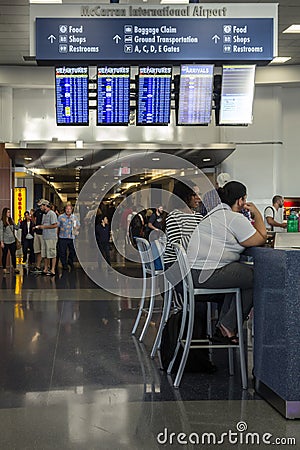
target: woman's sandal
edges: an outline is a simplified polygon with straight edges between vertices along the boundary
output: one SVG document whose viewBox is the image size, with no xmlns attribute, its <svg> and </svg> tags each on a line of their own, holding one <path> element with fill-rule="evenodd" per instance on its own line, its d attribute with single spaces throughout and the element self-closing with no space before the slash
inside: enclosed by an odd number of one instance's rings
<svg viewBox="0 0 300 450">
<path fill-rule="evenodd" d="M 215 332 L 211 339 L 212 342 L 214 343 L 218 343 L 230 345 L 239 345 L 239 340 L 237 336 L 235 335 L 230 337 L 226 336 L 223 335 L 220 328 L 218 327 L 217 327 Z"/>
<path fill-rule="evenodd" d="M 235 334 L 234 336 L 228 337 L 227 338 L 229 341 L 231 345 L 239 345 L 239 339 Z"/>
</svg>

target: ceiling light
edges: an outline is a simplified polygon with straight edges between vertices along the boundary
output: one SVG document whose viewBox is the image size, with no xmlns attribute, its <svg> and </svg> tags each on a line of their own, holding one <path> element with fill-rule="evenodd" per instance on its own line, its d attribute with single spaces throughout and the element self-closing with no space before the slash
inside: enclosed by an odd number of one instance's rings
<svg viewBox="0 0 300 450">
<path fill-rule="evenodd" d="M 54 180 L 54 177 L 52 176 L 49 177 L 50 180 Z"/>
<path fill-rule="evenodd" d="M 207 162 L 211 161 L 211 158 L 203 158 L 202 160 L 203 162 Z"/>
<path fill-rule="evenodd" d="M 158 161 L 161 159 L 158 157 L 153 157 L 152 160 L 154 161 Z"/>
<path fill-rule="evenodd" d="M 85 158 L 81 157 L 75 157 L 75 160 L 77 161 L 81 161 Z"/>
<path fill-rule="evenodd" d="M 80 179 L 80 177 L 78 176 L 76 176 L 76 179 Z"/>
<path fill-rule="evenodd" d="M 101 165 L 101 169 L 105 168 L 105 166 L 103 165 Z"/>
<path fill-rule="evenodd" d="M 61 4 L 62 2 L 62 0 L 29 0 L 29 3 L 34 4 L 45 4 L 49 3 L 48 4 L 52 3 L 52 4 L 54 3 L 59 4 L 57 3 Z"/>
<path fill-rule="evenodd" d="M 284 29 L 283 33 L 300 33 L 300 24 L 294 24 L 290 26 L 285 30 Z"/>
<path fill-rule="evenodd" d="M 76 140 L 76 148 L 83 148 L 83 140 Z"/>
<path fill-rule="evenodd" d="M 160 3 L 161 4 L 188 4 L 189 2 L 189 0 L 161 0 Z"/>
<path fill-rule="evenodd" d="M 282 64 L 290 60 L 292 58 L 290 57 L 276 57 L 269 63 L 272 64 Z"/>
<path fill-rule="evenodd" d="M 24 157 L 24 160 L 29 161 L 33 160 L 32 159 L 32 157 Z"/>
</svg>

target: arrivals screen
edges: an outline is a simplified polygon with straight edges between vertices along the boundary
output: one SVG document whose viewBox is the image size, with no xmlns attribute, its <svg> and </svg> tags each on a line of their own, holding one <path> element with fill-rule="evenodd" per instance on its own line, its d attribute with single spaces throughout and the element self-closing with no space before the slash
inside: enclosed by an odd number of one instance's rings
<svg viewBox="0 0 300 450">
<path fill-rule="evenodd" d="M 205 125 L 209 124 L 211 120 L 212 104 L 213 80 L 214 65 L 182 65 L 180 73 L 179 103 L 178 110 L 178 117 L 177 121 L 178 125 Z"/>
<path fill-rule="evenodd" d="M 222 84 L 221 93 L 220 120 L 220 125 L 244 125 L 251 124 L 253 119 L 252 116 L 253 103 L 255 79 L 255 65 L 242 65 L 240 66 L 234 65 L 223 66 Z"/>
<path fill-rule="evenodd" d="M 139 67 L 138 89 L 137 112 L 137 125 L 167 125 L 170 121 L 171 82 L 172 72 L 172 67 L 148 67 Z"/>
<path fill-rule="evenodd" d="M 89 80 L 88 67 L 58 67 L 55 69 L 56 95 L 56 119 L 57 125 L 89 125 L 88 93 L 88 86 Z"/>
<path fill-rule="evenodd" d="M 103 67 L 98 67 L 97 72 L 98 76 L 97 81 L 97 94 L 98 98 L 97 109 L 97 125 L 127 125 L 129 121 L 130 103 L 130 67 L 111 67 L 105 66 Z"/>
</svg>

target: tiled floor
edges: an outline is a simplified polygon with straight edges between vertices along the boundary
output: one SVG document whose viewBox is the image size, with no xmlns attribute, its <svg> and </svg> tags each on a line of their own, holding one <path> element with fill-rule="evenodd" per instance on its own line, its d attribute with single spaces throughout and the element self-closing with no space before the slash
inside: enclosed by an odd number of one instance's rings
<svg viewBox="0 0 300 450">
<path fill-rule="evenodd" d="M 286 420 L 256 395 L 251 385 L 246 392 L 241 389 L 239 373 L 232 377 L 228 376 L 226 356 L 223 351 L 216 351 L 214 358 L 219 370 L 213 375 L 185 373 L 179 390 L 172 389 L 172 379 L 159 369 L 157 360 L 151 361 L 149 355 L 156 329 L 151 326 L 144 344 L 140 344 L 130 333 L 136 313 L 137 301 L 121 297 L 115 297 L 99 288 L 80 269 L 70 272 L 60 272 L 55 278 L 35 276 L 22 271 L 20 275 L 3 275 L 0 268 L 0 363 L 0 449 L 89 449 L 211 448 L 214 444 L 201 445 L 202 433 L 213 432 L 219 440 L 221 434 L 231 430 L 235 433 L 237 422 L 247 422 L 248 431 L 258 433 L 261 440 L 263 433 L 271 433 L 275 437 L 295 437 L 299 445 L 286 447 L 300 448 L 299 422 Z M 221 448 L 242 448 L 247 446 L 242 442 L 246 432 L 239 432 L 239 444 L 225 440 L 214 445 Z M 179 432 L 187 433 L 187 444 L 180 443 L 186 438 L 178 436 Z M 268 447 L 260 441 L 260 445 L 250 445 L 251 449 Z M 200 445 L 193 445 L 199 437 Z"/>
</svg>

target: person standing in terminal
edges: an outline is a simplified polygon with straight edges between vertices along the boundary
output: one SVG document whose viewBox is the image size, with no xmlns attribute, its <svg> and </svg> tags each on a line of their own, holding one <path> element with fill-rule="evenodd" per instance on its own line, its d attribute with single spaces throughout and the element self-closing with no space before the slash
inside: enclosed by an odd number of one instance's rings
<svg viewBox="0 0 300 450">
<path fill-rule="evenodd" d="M 163 218 L 163 206 L 158 206 L 155 211 L 150 217 L 148 223 L 149 233 L 150 235 L 151 231 L 156 231 L 163 230 L 164 223 Z"/>
<path fill-rule="evenodd" d="M 9 273 L 9 271 L 6 267 L 6 263 L 8 252 L 9 251 L 11 256 L 12 264 L 14 269 L 14 273 L 18 274 L 19 270 L 16 267 L 16 248 L 15 235 L 14 231 L 19 229 L 21 227 L 18 225 L 16 225 L 11 217 L 11 213 L 10 209 L 6 207 L 2 211 L 2 216 L 0 222 L 0 239 L 2 251 L 2 265 L 4 273 Z"/>
<path fill-rule="evenodd" d="M 29 264 L 31 265 L 35 262 L 35 258 L 33 246 L 34 236 L 34 232 L 33 230 L 34 224 L 30 217 L 29 211 L 26 211 L 24 215 L 24 219 L 20 224 L 22 232 L 22 238 L 21 238 L 23 253 L 23 263 L 25 264 L 27 263 L 28 249 L 29 251 Z"/>
<path fill-rule="evenodd" d="M 63 267 L 63 270 L 68 270 L 68 264 L 72 270 L 74 267 L 75 250 L 74 245 L 74 241 L 75 237 L 78 233 L 80 225 L 79 219 L 73 214 L 73 209 L 72 204 L 68 203 L 65 208 L 65 212 L 58 217 L 58 255 Z"/>
<path fill-rule="evenodd" d="M 204 216 L 219 204 L 221 203 L 217 190 L 218 188 L 222 188 L 225 184 L 231 180 L 231 178 L 229 174 L 224 172 L 225 173 L 220 173 L 217 177 L 216 189 L 213 189 L 209 191 L 205 192 L 202 198 L 202 203 L 200 209 L 200 213 Z"/>
<path fill-rule="evenodd" d="M 36 263 L 36 267 L 31 271 L 38 274 L 42 273 L 41 266 L 41 262 L 42 258 L 41 253 L 43 237 L 42 236 L 43 232 L 42 229 L 37 228 L 37 226 L 39 227 L 42 223 L 44 212 L 42 209 L 42 206 L 43 202 L 47 202 L 47 200 L 41 198 L 37 204 L 39 206 L 33 214 L 34 226 L 35 224 L 34 233 L 34 238 L 33 245 Z"/>
<path fill-rule="evenodd" d="M 57 233 L 57 217 L 54 211 L 52 211 L 50 205 L 49 201 L 43 199 L 41 207 L 41 210 L 45 212 L 43 216 L 41 225 L 36 225 L 34 229 L 43 230 L 43 236 L 41 254 L 42 257 L 45 258 L 44 269 L 41 275 L 55 276 L 56 255 Z M 49 269 L 49 264 L 51 264 L 51 269 Z"/>
<path fill-rule="evenodd" d="M 98 246 L 100 251 L 103 256 L 108 264 L 111 265 L 110 254 L 110 249 L 109 245 L 110 237 L 110 225 L 106 216 L 104 216 L 101 221 L 100 223 L 96 224 L 95 229 L 95 234 Z"/>
<path fill-rule="evenodd" d="M 267 229 L 267 231 L 282 232 L 287 228 L 287 223 L 283 221 L 283 214 L 284 198 L 280 195 L 275 195 L 272 200 L 272 206 L 267 206 L 264 211 L 265 224 Z"/>
</svg>

